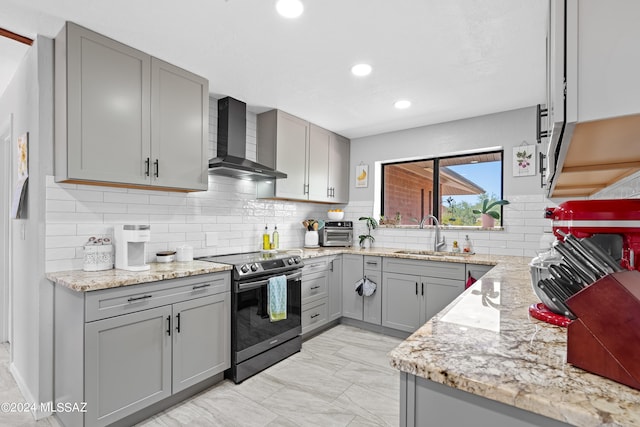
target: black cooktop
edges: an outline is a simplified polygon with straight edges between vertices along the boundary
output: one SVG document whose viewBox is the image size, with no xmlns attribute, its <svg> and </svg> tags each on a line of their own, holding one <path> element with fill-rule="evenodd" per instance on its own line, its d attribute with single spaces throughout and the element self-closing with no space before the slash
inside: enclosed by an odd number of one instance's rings
<svg viewBox="0 0 640 427">
<path fill-rule="evenodd" d="M 285 252 L 263 252 L 258 251 L 254 252 L 219 255 L 199 258 L 197 260 L 234 265 L 234 277 L 236 280 L 258 276 L 278 273 L 302 267 L 303 264 L 301 256 Z"/>
</svg>

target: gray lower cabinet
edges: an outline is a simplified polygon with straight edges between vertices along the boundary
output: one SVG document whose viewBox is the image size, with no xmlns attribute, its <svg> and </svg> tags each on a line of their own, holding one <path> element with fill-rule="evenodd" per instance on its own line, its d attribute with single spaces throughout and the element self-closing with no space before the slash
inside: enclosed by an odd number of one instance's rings
<svg viewBox="0 0 640 427">
<path fill-rule="evenodd" d="M 568 426 L 568 424 L 506 404 L 409 374 L 400 371 L 400 427 L 445 426 L 470 426 L 474 425 L 489 426 L 534 427 L 534 426 L 555 427 Z"/>
<path fill-rule="evenodd" d="M 163 399 L 171 395 L 172 350 L 171 339 L 168 333 L 171 316 L 171 305 L 88 323 L 85 328 L 85 393 L 88 410 L 86 414 L 85 425 L 90 426 L 107 425 Z"/>
<path fill-rule="evenodd" d="M 102 426 L 111 424 L 219 374 L 230 367 L 230 274 L 225 272 L 89 292 L 76 292 L 62 286 L 55 286 L 54 366 L 56 379 L 54 393 L 56 402 L 87 402 L 87 413 L 60 413 L 56 415 L 65 426 Z"/>
<path fill-rule="evenodd" d="M 173 305 L 173 337 L 172 356 L 173 366 L 172 392 L 176 393 L 197 383 L 230 367 L 230 292 L 219 294 L 186 301 Z"/>
<path fill-rule="evenodd" d="M 342 315 L 342 295 L 343 255 L 330 257 L 329 265 L 328 302 L 328 317 L 329 321 L 339 319 Z"/>
<path fill-rule="evenodd" d="M 145 53 L 68 21 L 55 40 L 55 125 L 54 170 L 56 181 L 94 183 L 103 185 L 155 187 L 185 191 L 208 190 L 207 156 L 208 152 L 208 80 L 160 60 Z"/>
<path fill-rule="evenodd" d="M 363 276 L 363 256 L 355 254 L 343 254 L 343 269 L 342 292 L 342 308 L 343 316 L 349 318 L 359 320 L 363 320 L 363 306 L 362 297 L 355 292 L 356 284 Z"/>
<path fill-rule="evenodd" d="M 340 318 L 342 314 L 342 255 L 313 258 L 305 261 L 302 279 L 302 333 L 306 334 L 326 324 L 330 321 Z"/>
<path fill-rule="evenodd" d="M 388 327 L 408 332 L 413 332 L 445 307 L 464 291 L 465 283 L 465 264 L 433 261 L 421 261 L 386 257 L 384 261 L 383 272 L 382 325 Z"/>
<path fill-rule="evenodd" d="M 383 285 L 382 280 L 382 258 L 377 256 L 366 256 L 351 254 L 343 254 L 343 302 L 342 316 L 375 324 L 380 325 L 382 318 L 382 289 Z M 356 291 L 356 283 L 365 276 L 377 284 L 376 292 L 370 296 L 359 295 Z"/>
</svg>

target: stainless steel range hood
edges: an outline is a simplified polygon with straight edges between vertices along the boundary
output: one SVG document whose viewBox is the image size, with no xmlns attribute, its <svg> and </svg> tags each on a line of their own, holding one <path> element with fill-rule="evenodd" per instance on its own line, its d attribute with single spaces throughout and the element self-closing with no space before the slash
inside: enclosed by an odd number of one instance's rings
<svg viewBox="0 0 640 427">
<path fill-rule="evenodd" d="M 282 178 L 287 178 L 286 174 L 264 165 L 246 159 L 246 103 L 230 97 L 218 99 L 218 130 L 217 157 L 209 160 L 209 175 L 220 175 L 248 180 L 266 180 Z"/>
</svg>

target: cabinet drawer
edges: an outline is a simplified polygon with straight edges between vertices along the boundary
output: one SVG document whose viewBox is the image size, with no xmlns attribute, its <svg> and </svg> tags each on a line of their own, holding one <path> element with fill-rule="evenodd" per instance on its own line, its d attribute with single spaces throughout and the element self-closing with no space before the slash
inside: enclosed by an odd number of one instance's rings
<svg viewBox="0 0 640 427">
<path fill-rule="evenodd" d="M 329 257 L 323 257 L 319 258 L 314 258 L 305 260 L 305 264 L 303 270 L 303 278 L 307 275 L 328 270 L 329 268 Z"/>
<path fill-rule="evenodd" d="M 302 285 L 302 305 L 328 296 L 328 272 L 324 271 L 322 272 L 316 273 L 303 276 Z"/>
<path fill-rule="evenodd" d="M 304 306 L 303 305 L 302 318 L 302 333 L 304 334 L 322 325 L 326 324 L 328 318 L 327 303 L 326 298 Z"/>
<path fill-rule="evenodd" d="M 380 272 L 382 271 L 382 257 L 374 256 L 364 256 L 364 270 L 372 270 Z"/>
<path fill-rule="evenodd" d="M 431 277 L 436 277 L 460 280 L 465 280 L 465 264 L 461 263 L 436 261 L 421 261 L 398 258 L 384 257 L 384 271 L 403 274 L 410 274 Z"/>
<path fill-rule="evenodd" d="M 86 292 L 85 321 L 88 322 L 179 302 L 223 292 L 230 291 L 230 273 L 225 272 L 167 280 L 111 289 Z"/>
</svg>

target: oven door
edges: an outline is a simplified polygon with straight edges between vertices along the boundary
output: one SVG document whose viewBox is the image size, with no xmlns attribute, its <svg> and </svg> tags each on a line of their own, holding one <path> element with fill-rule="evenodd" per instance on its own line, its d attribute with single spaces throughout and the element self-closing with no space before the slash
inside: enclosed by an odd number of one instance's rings
<svg viewBox="0 0 640 427">
<path fill-rule="evenodd" d="M 353 234 L 353 230 L 350 228 L 325 228 L 322 234 L 323 237 L 322 242 L 322 246 L 351 246 L 352 242 Z"/>
<path fill-rule="evenodd" d="M 248 359 L 301 334 L 301 283 L 302 271 L 298 271 L 287 275 L 287 319 L 271 322 L 267 309 L 268 303 L 268 278 L 242 283 L 237 283 L 232 298 L 233 309 L 232 330 L 232 356 L 236 364 Z"/>
</svg>

